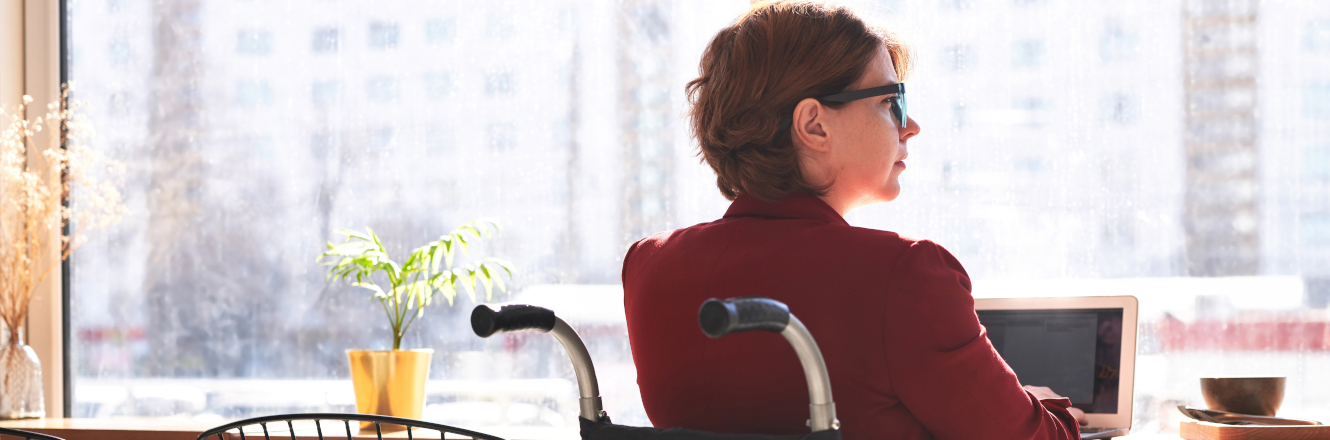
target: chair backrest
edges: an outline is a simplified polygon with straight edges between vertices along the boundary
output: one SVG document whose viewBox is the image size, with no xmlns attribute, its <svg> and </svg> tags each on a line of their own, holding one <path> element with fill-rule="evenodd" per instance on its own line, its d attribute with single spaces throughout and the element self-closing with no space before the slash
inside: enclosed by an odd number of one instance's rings
<svg viewBox="0 0 1330 440">
<path fill-rule="evenodd" d="M 405 431 L 408 439 L 444 439 L 445 434 L 455 434 L 478 440 L 505 440 L 499 437 L 446 425 L 411 419 L 377 415 L 334 413 L 307 413 L 266 416 L 237 421 L 210 429 L 198 435 L 197 440 L 222 440 L 235 439 L 262 438 L 266 440 L 306 438 L 331 439 L 344 439 L 363 438 L 371 434 L 381 440 L 385 432 Z M 361 430 L 370 430 L 366 434 Z"/>
<path fill-rule="evenodd" d="M 9 438 L 16 438 L 28 440 L 63 440 L 62 438 L 44 434 L 8 428 L 0 428 L 0 440 L 3 440 Z"/>
</svg>

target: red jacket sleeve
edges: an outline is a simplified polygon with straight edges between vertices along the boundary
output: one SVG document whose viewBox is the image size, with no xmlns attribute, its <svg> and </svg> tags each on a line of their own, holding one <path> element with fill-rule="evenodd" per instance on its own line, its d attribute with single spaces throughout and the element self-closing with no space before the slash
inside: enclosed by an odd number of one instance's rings
<svg viewBox="0 0 1330 440">
<path fill-rule="evenodd" d="M 884 318 L 886 354 L 891 386 L 906 409 L 938 439 L 1079 439 L 1077 423 L 1068 410 L 1070 402 L 1066 399 L 1040 401 L 1022 388 L 1013 372 L 993 348 L 975 313 L 969 278 L 960 263 L 945 249 L 930 241 L 920 241 L 911 246 L 895 265 L 891 279 L 896 281 L 890 289 Z"/>
</svg>

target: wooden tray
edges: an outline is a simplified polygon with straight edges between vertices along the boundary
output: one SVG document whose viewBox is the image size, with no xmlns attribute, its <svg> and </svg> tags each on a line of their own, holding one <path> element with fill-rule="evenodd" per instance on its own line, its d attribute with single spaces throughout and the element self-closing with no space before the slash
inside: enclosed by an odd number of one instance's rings
<svg viewBox="0 0 1330 440">
<path fill-rule="evenodd" d="M 1330 440 L 1330 425 L 1275 426 L 1229 425 L 1195 421 L 1182 421 L 1179 432 L 1181 438 L 1187 440 Z"/>
</svg>

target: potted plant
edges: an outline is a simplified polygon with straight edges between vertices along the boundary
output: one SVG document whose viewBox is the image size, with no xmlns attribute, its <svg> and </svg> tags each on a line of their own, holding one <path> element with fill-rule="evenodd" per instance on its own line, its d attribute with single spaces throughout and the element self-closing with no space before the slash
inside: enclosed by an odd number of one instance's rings
<svg viewBox="0 0 1330 440">
<path fill-rule="evenodd" d="M 424 400 L 424 387 L 432 353 L 430 349 L 402 350 L 401 343 L 405 333 L 440 293 L 451 306 L 455 300 L 460 284 L 474 303 L 478 280 L 483 287 L 487 300 L 491 299 L 494 287 L 506 292 L 501 273 L 511 278 L 514 271 L 509 263 L 493 257 L 453 268 L 455 252 L 460 248 L 467 255 L 469 244 L 494 236 L 500 228 L 497 222 L 481 218 L 463 225 L 414 250 L 399 264 L 391 259 L 378 236 L 368 228 L 363 232 L 341 230 L 335 231 L 346 237 L 345 242 L 337 245 L 328 242 L 328 249 L 318 257 L 328 269 L 328 277 L 336 280 L 351 281 L 352 285 L 369 290 L 372 298 L 380 302 L 389 320 L 392 331 L 392 350 L 347 350 L 358 413 L 387 415 L 417 419 L 421 417 Z"/>
</svg>

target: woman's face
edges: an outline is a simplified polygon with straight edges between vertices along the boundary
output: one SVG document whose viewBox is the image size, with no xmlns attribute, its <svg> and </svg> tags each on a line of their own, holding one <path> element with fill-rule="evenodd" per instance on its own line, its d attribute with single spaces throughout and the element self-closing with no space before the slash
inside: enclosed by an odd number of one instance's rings
<svg viewBox="0 0 1330 440">
<path fill-rule="evenodd" d="M 829 175 L 834 179 L 827 195 L 839 198 L 847 210 L 870 204 L 894 200 L 901 191 L 899 176 L 906 168 L 907 140 L 920 132 L 919 125 L 909 118 L 905 128 L 892 115 L 890 102 L 895 94 L 852 101 L 840 109 L 828 109 L 830 114 L 827 140 L 830 145 Z M 889 52 L 882 47 L 868 66 L 863 77 L 847 90 L 857 90 L 897 83 L 898 79 Z"/>
</svg>

